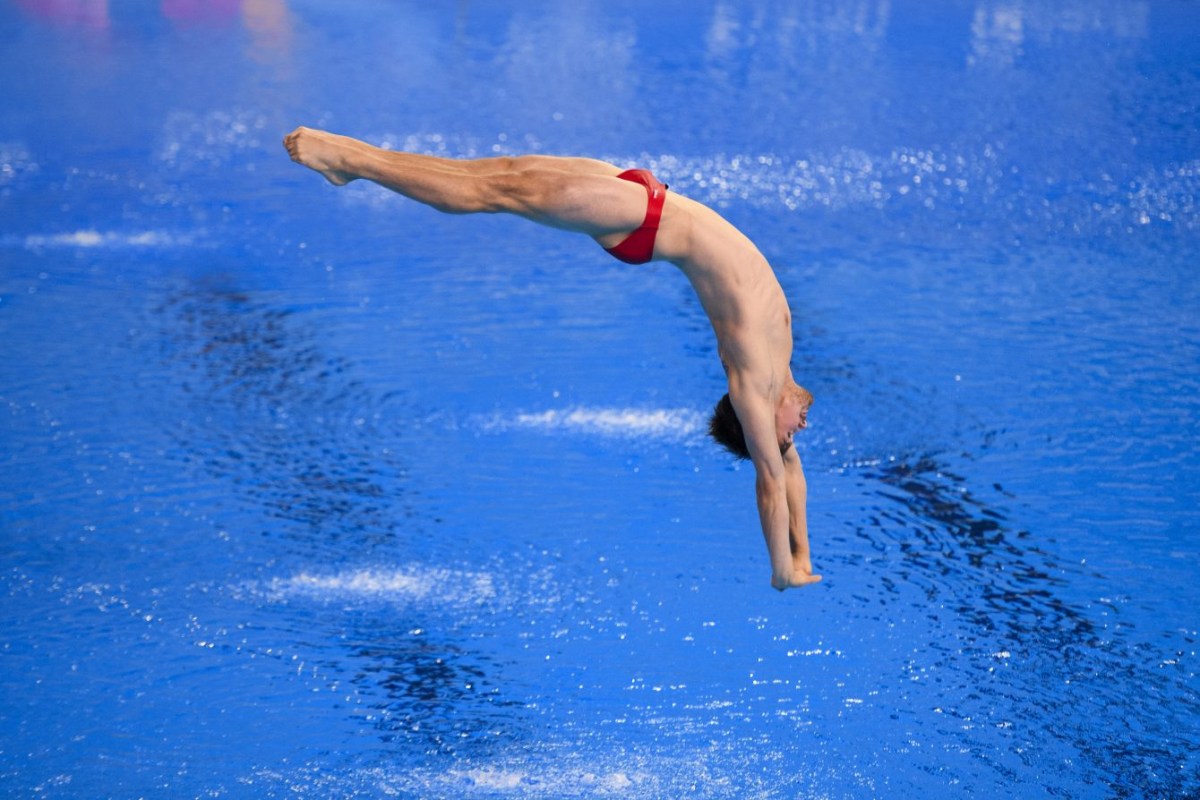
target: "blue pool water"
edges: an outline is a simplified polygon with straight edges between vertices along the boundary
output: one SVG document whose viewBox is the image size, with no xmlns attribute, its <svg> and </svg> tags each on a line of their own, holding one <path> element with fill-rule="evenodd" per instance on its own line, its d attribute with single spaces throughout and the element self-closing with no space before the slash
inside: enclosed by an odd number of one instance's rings
<svg viewBox="0 0 1200 800">
<path fill-rule="evenodd" d="M 1200 790 L 1200 619 L 1200 278 L 1200 15 L 1194 3 L 1159 0 L 897 0 L 611 3 L 0 0 L 0 794 L 10 797 L 461 798 L 897 798 L 924 797 L 1196 798 Z M 799 446 L 809 475 L 810 526 L 820 586 L 773 593 L 753 502 L 753 475 L 704 440 L 703 415 L 725 388 L 710 329 L 685 280 L 669 266 L 625 267 L 587 241 L 511 219 L 444 217 L 362 184 L 336 190 L 287 160 L 278 140 L 297 123 L 328 127 L 398 149 L 462 156 L 535 152 L 585 154 L 652 168 L 676 190 L 713 205 L 752 236 L 775 266 L 795 312 L 795 374 L 818 398 Z"/>
</svg>

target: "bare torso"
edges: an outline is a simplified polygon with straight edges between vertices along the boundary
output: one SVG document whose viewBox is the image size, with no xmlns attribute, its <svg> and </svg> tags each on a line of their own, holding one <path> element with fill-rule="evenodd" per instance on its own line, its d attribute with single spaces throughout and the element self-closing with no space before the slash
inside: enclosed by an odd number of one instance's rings
<svg viewBox="0 0 1200 800">
<path fill-rule="evenodd" d="M 672 262 L 686 275 L 700 299 L 716 335 L 719 355 L 732 383 L 739 378 L 752 382 L 759 391 L 777 392 L 783 378 L 790 375 L 792 348 L 791 314 L 784 292 L 768 262 L 755 245 L 734 226 L 709 207 L 675 193 L 668 193 L 655 247 L 655 257 Z"/>
</svg>

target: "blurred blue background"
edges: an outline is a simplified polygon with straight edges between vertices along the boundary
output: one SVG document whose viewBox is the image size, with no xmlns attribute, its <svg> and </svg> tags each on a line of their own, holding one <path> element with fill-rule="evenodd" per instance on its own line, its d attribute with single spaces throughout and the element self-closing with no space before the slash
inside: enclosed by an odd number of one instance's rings
<svg viewBox="0 0 1200 800">
<path fill-rule="evenodd" d="M 1200 792 L 1200 705 L 1196 668 L 1200 506 L 1199 426 L 1200 14 L 1193 2 L 1045 0 L 635 3 L 0 0 L 0 792 L 12 797 L 418 797 L 851 798 L 937 796 L 1180 798 Z M 703 415 L 725 388 L 709 324 L 685 280 L 668 265 L 624 266 L 586 240 L 501 217 L 445 217 L 363 184 L 336 189 L 288 161 L 279 140 L 297 124 L 329 128 L 391 148 L 461 157 L 540 152 L 585 155 L 651 168 L 675 190 L 714 206 L 752 237 L 775 266 L 795 314 L 795 375 L 818 399 L 798 445 L 808 471 L 810 528 L 821 585 L 780 595 L 770 591 L 751 474 L 704 440 Z"/>
</svg>

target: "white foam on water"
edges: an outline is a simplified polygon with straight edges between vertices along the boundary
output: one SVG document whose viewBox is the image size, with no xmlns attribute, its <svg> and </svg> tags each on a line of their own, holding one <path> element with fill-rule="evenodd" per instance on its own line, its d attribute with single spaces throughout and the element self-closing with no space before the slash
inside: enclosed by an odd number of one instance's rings
<svg viewBox="0 0 1200 800">
<path fill-rule="evenodd" d="M 173 111 L 168 115 L 164 125 L 157 158 L 168 165 L 182 169 L 204 168 L 231 163 L 243 154 L 265 152 L 270 147 L 278 147 L 282 136 L 261 111 L 235 108 L 228 110 L 216 110 L 201 114 L 189 111 Z"/>
<path fill-rule="evenodd" d="M 399 770 L 366 769 L 339 776 L 317 770 L 286 776 L 264 770 L 244 782 L 252 784 L 260 782 L 275 783 L 285 779 L 292 788 L 300 787 L 316 793 L 327 792 L 335 788 L 341 793 L 349 789 L 385 796 L 466 798 L 475 796 L 527 798 L 618 797 L 644 797 L 649 790 L 656 797 L 663 788 L 661 779 L 642 769 L 624 769 L 613 766 L 567 767 L 548 771 L 519 765 L 481 765 L 443 771 L 425 768 Z"/>
<path fill-rule="evenodd" d="M 772 777 L 772 765 L 753 757 L 733 769 L 745 769 L 752 777 L 743 782 L 731 778 L 713 759 L 717 754 L 706 748 L 683 755 L 645 754 L 607 750 L 580 753 L 571 748 L 549 759 L 520 757 L 478 762 L 466 757 L 461 765 L 443 769 L 432 766 L 351 769 L 347 772 L 331 772 L 313 763 L 285 775 L 264 769 L 243 780 L 247 785 L 275 786 L 284 784 L 301 796 L 368 796 L 442 798 L 504 797 L 519 798 L 592 798 L 703 797 L 755 800 L 778 797 L 778 780 L 789 780 L 788 796 L 810 800 L 827 800 L 832 796 L 818 785 L 816 776 L 796 786 L 795 775 Z M 864 788 L 862 778 L 856 775 L 855 788 Z"/>
<path fill-rule="evenodd" d="M 0 186 L 4 186 L 25 175 L 29 175 L 38 171 L 38 165 L 34 160 L 29 149 L 21 142 L 0 141 Z"/>
<path fill-rule="evenodd" d="M 1081 189 L 1049 202 L 1037 188 L 1013 189 L 1018 163 L 1002 149 L 985 144 L 973 149 L 919 149 L 903 147 L 872 151 L 849 147 L 797 156 L 769 152 L 719 153 L 697 156 L 644 153 L 634 156 L 599 153 L 599 157 L 618 165 L 649 168 L 681 194 L 721 209 L 730 206 L 793 210 L 818 209 L 837 211 L 865 208 L 924 207 L 943 222 L 1000 208 L 1009 217 L 1020 211 L 1050 229 L 1091 230 L 1125 229 L 1134 225 L 1167 224 L 1193 231 L 1200 226 L 1200 208 L 1196 203 L 1198 161 L 1192 160 L 1131 176 L 1115 177 L 1102 173 L 1063 176 Z M 389 149 L 466 158 L 539 152 L 543 149 L 536 139 L 490 142 L 460 135 L 431 133 L 422 135 L 381 134 L 371 138 Z M 395 202 L 387 191 L 370 185 L 357 188 L 354 201 L 375 204 Z"/>
<path fill-rule="evenodd" d="M 260 592 L 273 600 L 304 598 L 331 600 L 364 599 L 389 602 L 418 603 L 432 600 L 444 605 L 461 605 L 493 600 L 497 594 L 492 575 L 485 573 L 468 572 L 425 566 L 409 565 L 395 568 L 364 568 L 331 573 L 303 571 L 289 577 L 274 578 L 260 585 Z"/>
<path fill-rule="evenodd" d="M 568 409 L 556 409 L 495 417 L 488 421 L 484 428 L 495 430 L 519 428 L 553 432 L 563 431 L 601 436 L 670 439 L 682 439 L 703 430 L 705 419 L 701 413 L 691 409 L 677 408 L 671 409 L 597 408 L 577 407 Z"/>
<path fill-rule="evenodd" d="M 535 787 L 539 794 L 562 794 L 567 787 L 578 790 L 618 793 L 638 785 L 645 786 L 651 782 L 649 775 L 638 773 L 628 774 L 622 771 L 602 772 L 598 773 L 585 770 L 565 770 L 555 775 L 534 774 L 524 770 L 498 767 L 484 767 L 465 770 L 451 770 L 431 782 L 451 787 L 469 787 L 485 790 L 521 790 L 521 795 L 528 796 Z"/>
<path fill-rule="evenodd" d="M 128 248 L 147 247 L 158 248 L 182 246 L 192 244 L 193 236 L 153 230 L 133 232 L 99 231 L 92 229 L 83 229 L 64 233 L 29 235 L 24 237 L 23 244 L 27 249 L 50 248 Z"/>
</svg>

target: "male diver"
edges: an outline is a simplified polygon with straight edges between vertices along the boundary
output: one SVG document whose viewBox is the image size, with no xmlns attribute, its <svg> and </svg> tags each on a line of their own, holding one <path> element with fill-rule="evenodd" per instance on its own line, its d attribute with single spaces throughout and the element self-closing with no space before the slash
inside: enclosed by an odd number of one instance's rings
<svg viewBox="0 0 1200 800">
<path fill-rule="evenodd" d="M 534 155 L 464 160 L 389 151 L 341 135 L 300 127 L 285 137 L 284 144 L 293 160 L 318 172 L 336 186 L 362 178 L 446 213 L 511 213 L 544 225 L 589 235 L 617 259 L 636 265 L 659 259 L 676 265 L 691 282 L 712 325 L 729 390 L 717 404 L 710 423 L 711 436 L 737 456 L 750 459 L 756 470 L 757 506 L 771 564 L 771 585 L 780 591 L 821 581 L 812 570 L 806 519 L 806 483 L 800 460 L 792 444 L 794 433 L 806 427 L 812 395 L 794 381 L 789 367 L 793 346 L 790 309 L 781 286 L 766 259 L 746 236 L 709 207 L 670 191 L 646 170 L 627 170 L 593 159 Z"/>
</svg>

